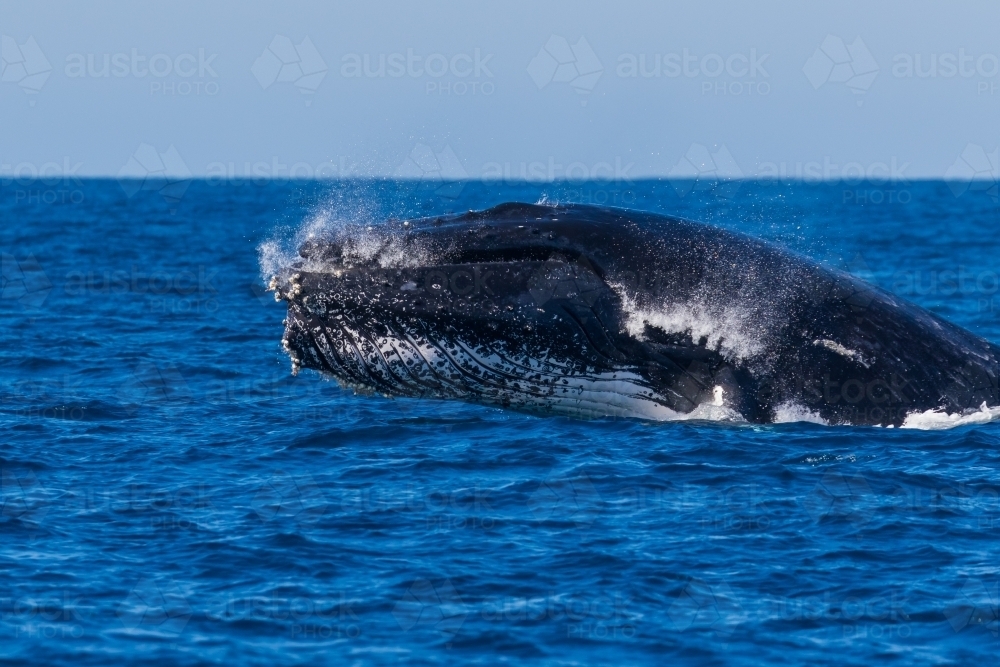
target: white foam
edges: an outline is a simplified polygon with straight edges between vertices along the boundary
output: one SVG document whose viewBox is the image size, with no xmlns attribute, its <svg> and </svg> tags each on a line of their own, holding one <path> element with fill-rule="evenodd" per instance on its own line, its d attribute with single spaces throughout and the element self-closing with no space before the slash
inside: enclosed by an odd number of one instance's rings
<svg viewBox="0 0 1000 667">
<path fill-rule="evenodd" d="M 402 225 L 385 224 L 386 214 L 378 209 L 372 200 L 361 197 L 346 198 L 342 195 L 331 195 L 331 200 L 319 207 L 295 228 L 287 226 L 277 228 L 273 237 L 257 246 L 262 282 L 267 285 L 273 275 L 281 276 L 294 264 L 300 263 L 303 270 L 321 272 L 331 269 L 326 261 L 316 258 L 302 262 L 297 250 L 307 241 L 330 241 L 338 244 L 342 250 L 342 261 L 347 265 L 376 265 L 382 268 L 404 268 L 434 264 L 434 257 L 430 249 L 410 238 Z"/>
<path fill-rule="evenodd" d="M 424 266 L 435 263 L 428 249 L 413 242 L 407 242 L 398 231 L 385 228 L 377 228 L 369 226 L 341 229 L 334 239 L 342 246 L 342 261 L 349 266 L 355 264 L 368 265 L 376 262 L 380 268 L 402 268 Z"/>
<path fill-rule="evenodd" d="M 258 247 L 258 257 L 262 283 L 268 285 L 272 276 L 278 275 L 295 261 L 297 255 L 292 252 L 277 239 L 273 239 L 262 242 Z"/>
<path fill-rule="evenodd" d="M 608 285 L 621 297 L 623 309 L 627 316 L 625 326 L 631 336 L 639 340 L 643 340 L 646 324 L 654 326 L 668 333 L 689 333 L 695 342 L 705 337 L 709 348 L 717 348 L 728 358 L 746 360 L 763 352 L 765 348 L 764 333 L 761 329 L 759 314 L 750 312 L 738 306 L 729 305 L 713 307 L 703 301 L 693 300 L 689 303 L 668 304 L 658 307 L 641 307 L 622 285 L 612 283 Z"/>
<path fill-rule="evenodd" d="M 775 408 L 775 416 L 774 423 L 789 423 L 802 422 L 813 423 L 827 426 L 830 424 L 818 414 L 799 404 L 792 402 L 786 402 L 779 405 Z"/>
<path fill-rule="evenodd" d="M 910 428 L 922 430 L 939 430 L 974 424 L 984 424 L 1000 417 L 1000 407 L 989 408 L 984 401 L 978 411 L 965 414 L 949 413 L 942 410 L 929 410 L 922 412 L 915 412 L 908 414 L 901 428 Z"/>
<path fill-rule="evenodd" d="M 689 413 L 677 413 L 669 419 L 664 421 L 688 421 L 693 420 L 734 423 L 746 423 L 746 419 L 738 412 L 726 406 L 720 406 L 713 403 L 704 403 L 699 405 Z"/>
</svg>

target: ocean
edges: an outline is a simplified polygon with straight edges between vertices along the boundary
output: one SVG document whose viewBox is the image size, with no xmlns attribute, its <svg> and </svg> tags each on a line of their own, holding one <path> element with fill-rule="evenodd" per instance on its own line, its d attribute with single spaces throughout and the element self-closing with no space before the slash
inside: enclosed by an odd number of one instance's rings
<svg viewBox="0 0 1000 667">
<path fill-rule="evenodd" d="M 457 402 L 358 396 L 308 370 L 294 377 L 280 343 L 284 305 L 265 292 L 260 263 L 261 244 L 289 245 L 296 231 L 319 216 L 367 221 L 485 208 L 506 201 L 582 202 L 657 211 L 747 232 L 854 274 L 993 341 L 1000 342 L 1000 212 L 995 191 L 953 182 L 731 182 L 421 183 L 364 180 L 324 182 L 200 180 L 136 185 L 111 180 L 0 182 L 0 482 L 0 661 L 77 665 L 148 660 L 171 664 L 456 664 L 463 663 L 622 664 L 986 664 L 1000 655 L 1000 424 L 929 420 L 916 430 L 792 423 L 765 425 L 545 417 Z"/>
</svg>

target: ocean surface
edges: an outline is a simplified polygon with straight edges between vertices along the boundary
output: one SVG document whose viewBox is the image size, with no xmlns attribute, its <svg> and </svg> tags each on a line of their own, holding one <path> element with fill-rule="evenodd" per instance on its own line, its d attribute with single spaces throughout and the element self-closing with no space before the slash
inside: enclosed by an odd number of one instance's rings
<svg viewBox="0 0 1000 667">
<path fill-rule="evenodd" d="M 546 418 L 456 402 L 357 396 L 308 371 L 294 378 L 280 344 L 284 306 L 263 290 L 258 252 L 262 242 L 291 243 L 296 230 L 317 217 L 370 221 L 480 208 L 511 200 L 599 203 L 675 214 L 761 236 L 864 278 L 1000 343 L 1000 215 L 995 192 L 953 183 L 649 182 L 597 183 L 192 182 L 148 184 L 142 191 L 113 181 L 7 181 L 0 182 L 0 482 L 0 662 L 70 665 L 154 661 L 170 664 L 495 664 L 995 664 L 1000 657 L 1000 423 L 925 430 L 848 427 Z"/>
</svg>

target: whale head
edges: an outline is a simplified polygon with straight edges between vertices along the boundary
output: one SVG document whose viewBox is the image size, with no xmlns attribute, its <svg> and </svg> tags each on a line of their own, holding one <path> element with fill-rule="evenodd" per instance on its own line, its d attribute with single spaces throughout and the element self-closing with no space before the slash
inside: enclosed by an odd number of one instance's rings
<svg viewBox="0 0 1000 667">
<path fill-rule="evenodd" d="M 676 353 L 656 355 L 649 342 L 628 335 L 620 286 L 640 279 L 628 263 L 628 249 L 645 243 L 638 228 L 613 212 L 511 203 L 483 212 L 390 223 L 379 229 L 363 229 L 307 241 L 298 251 L 302 259 L 271 283 L 277 298 L 289 301 L 284 342 L 296 372 L 300 367 L 318 370 L 357 390 L 397 396 L 426 396 L 458 398 L 537 411 L 584 416 L 633 416 L 661 419 L 688 412 L 702 403 L 721 404 L 721 395 L 737 399 L 742 393 L 731 369 L 723 372 L 721 358 L 712 350 L 662 336 L 652 344 Z M 656 268 L 660 274 L 672 270 L 665 258 Z"/>
</svg>

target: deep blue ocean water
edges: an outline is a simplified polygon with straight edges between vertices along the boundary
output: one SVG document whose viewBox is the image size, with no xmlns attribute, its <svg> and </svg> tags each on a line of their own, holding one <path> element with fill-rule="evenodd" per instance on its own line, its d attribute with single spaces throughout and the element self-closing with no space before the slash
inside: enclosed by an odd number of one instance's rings
<svg viewBox="0 0 1000 667">
<path fill-rule="evenodd" d="M 12 182 L 0 186 L 0 296 L 0 661 L 77 665 L 146 660 L 179 664 L 408 663 L 689 664 L 995 664 L 1000 655 L 1000 423 L 931 431 L 788 424 L 769 426 L 544 418 L 462 403 L 356 396 L 308 371 L 292 378 L 281 344 L 283 309 L 262 287 L 257 249 L 263 240 L 283 239 L 316 214 L 369 219 L 481 208 L 508 200 L 607 203 L 680 215 L 762 236 L 865 278 L 1000 343 L 1000 210 L 989 194 L 934 182 L 891 184 L 736 183 L 716 190 L 666 183 L 468 184 L 212 182 L 128 194 L 116 181 Z"/>
</svg>

